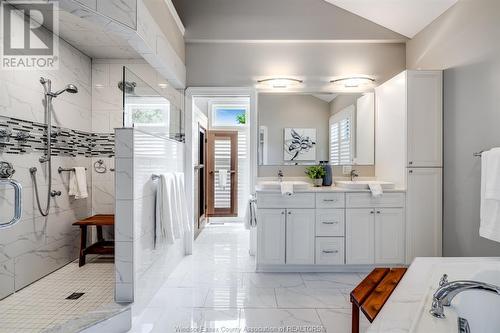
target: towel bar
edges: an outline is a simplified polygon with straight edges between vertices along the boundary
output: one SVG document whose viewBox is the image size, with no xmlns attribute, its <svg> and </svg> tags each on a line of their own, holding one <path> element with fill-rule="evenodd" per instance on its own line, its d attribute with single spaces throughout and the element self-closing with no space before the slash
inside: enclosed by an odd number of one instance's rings
<svg viewBox="0 0 500 333">
<path fill-rule="evenodd" d="M 485 151 L 480 151 L 478 152 L 473 153 L 473 156 L 476 157 L 481 157 L 483 152 Z"/>
<path fill-rule="evenodd" d="M 70 168 L 68 169 L 60 167 L 58 169 L 58 173 L 67 172 L 75 171 L 75 168 Z M 84 169 L 87 170 L 87 168 Z"/>
</svg>

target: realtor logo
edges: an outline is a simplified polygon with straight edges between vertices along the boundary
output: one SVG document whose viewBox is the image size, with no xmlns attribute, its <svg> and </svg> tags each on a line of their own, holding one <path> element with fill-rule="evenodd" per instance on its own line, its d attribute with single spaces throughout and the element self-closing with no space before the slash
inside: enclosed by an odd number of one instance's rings
<svg viewBox="0 0 500 333">
<path fill-rule="evenodd" d="M 58 13 L 57 2 L 53 1 L 12 1 L 8 2 L 2 1 L 0 17 L 1 18 L 2 40 L 1 68 L 12 70 L 47 70 L 58 69 L 58 48 L 59 44 L 58 31 Z"/>
</svg>

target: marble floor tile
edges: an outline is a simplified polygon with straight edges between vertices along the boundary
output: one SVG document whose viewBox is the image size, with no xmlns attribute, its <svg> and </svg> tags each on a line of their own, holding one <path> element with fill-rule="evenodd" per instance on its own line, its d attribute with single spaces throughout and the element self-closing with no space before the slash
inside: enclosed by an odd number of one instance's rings
<svg viewBox="0 0 500 333">
<path fill-rule="evenodd" d="M 316 310 L 327 333 L 351 333 L 351 309 L 318 309 Z M 369 321 L 362 315 L 360 315 L 360 332 L 362 333 L 366 331 L 369 324 Z"/>
<path fill-rule="evenodd" d="M 204 304 L 208 293 L 210 289 L 206 288 L 196 288 L 166 287 L 164 286 L 158 291 L 147 306 L 148 308 L 161 307 L 163 308 L 168 307 L 202 307 Z"/>
<path fill-rule="evenodd" d="M 140 333 L 156 333 L 179 332 L 198 331 L 210 329 L 235 329 L 239 327 L 239 323 L 240 309 L 218 309 L 196 308 L 152 308 L 145 310 L 141 316 L 133 318 L 132 323 L 132 328 L 129 332 Z"/>
<path fill-rule="evenodd" d="M 349 308 L 351 305 L 346 294 L 343 293 L 339 290 L 331 288 L 320 288 L 293 287 L 291 288 L 276 288 L 276 294 L 278 306 L 280 308 Z"/>
<path fill-rule="evenodd" d="M 290 332 L 300 332 L 299 327 L 307 328 L 310 330 L 304 330 L 304 332 L 324 332 L 323 326 L 317 312 L 313 309 L 242 309 L 240 316 L 240 327 L 243 332 L 250 331 L 261 332 L 264 328 L 269 332 L 282 332 L 286 329 Z"/>
<path fill-rule="evenodd" d="M 300 274 L 301 273 L 242 273 L 242 281 L 244 286 L 259 288 L 268 288 L 291 287 L 304 287 L 304 282 Z"/>
<path fill-rule="evenodd" d="M 219 288 L 214 288 L 209 291 L 204 307 L 247 308 L 245 307 L 254 308 L 273 308 L 277 307 L 275 292 L 275 288 L 235 287 L 237 288 L 229 287 L 217 287 Z"/>
<path fill-rule="evenodd" d="M 355 288 L 361 281 L 359 274 L 355 273 L 301 273 L 302 277 L 304 281 L 306 287 L 311 288 L 331 288 L 351 290 Z"/>
</svg>

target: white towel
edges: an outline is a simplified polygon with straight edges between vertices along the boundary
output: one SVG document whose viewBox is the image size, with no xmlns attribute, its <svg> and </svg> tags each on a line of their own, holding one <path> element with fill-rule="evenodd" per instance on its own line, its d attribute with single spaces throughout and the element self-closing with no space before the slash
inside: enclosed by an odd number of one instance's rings
<svg viewBox="0 0 500 333">
<path fill-rule="evenodd" d="M 88 197 L 86 177 L 86 171 L 84 167 L 75 167 L 74 170 L 70 172 L 69 187 L 69 195 L 74 197 L 76 199 L 84 199 Z"/>
<path fill-rule="evenodd" d="M 173 243 L 175 238 L 173 230 L 174 230 L 173 223 L 173 210 L 171 205 L 171 201 L 169 197 L 169 184 L 171 181 L 171 177 L 167 174 L 161 174 L 157 181 L 156 196 L 156 208 L 155 231 L 155 244 L 161 242 L 166 241 L 171 244 Z"/>
<path fill-rule="evenodd" d="M 219 183 L 219 187 L 221 187 L 224 191 L 227 186 L 228 170 L 223 169 L 219 169 L 218 171 Z"/>
<path fill-rule="evenodd" d="M 187 205 L 187 200 L 185 192 L 184 181 L 184 173 L 175 173 L 176 189 L 177 193 L 180 216 L 179 216 L 183 232 L 192 232 L 192 226 L 190 222 L 189 213 Z"/>
<path fill-rule="evenodd" d="M 253 195 L 250 195 L 249 198 L 248 203 L 246 206 L 244 220 L 244 224 L 246 229 L 248 230 L 255 226 L 256 224 L 256 218 L 255 203 L 255 199 Z"/>
<path fill-rule="evenodd" d="M 481 195 L 480 218 L 480 226 L 479 233 L 481 237 L 500 242 L 500 175 L 500 148 L 496 148 L 482 153 L 481 168 Z"/>
<path fill-rule="evenodd" d="M 372 196 L 372 197 L 377 198 L 382 196 L 383 192 L 382 186 L 379 184 L 377 184 L 369 183 L 369 188 L 371 192 Z"/>
<path fill-rule="evenodd" d="M 294 192 L 294 188 L 293 183 L 289 182 L 281 182 L 281 194 L 284 195 L 292 195 Z"/>
</svg>

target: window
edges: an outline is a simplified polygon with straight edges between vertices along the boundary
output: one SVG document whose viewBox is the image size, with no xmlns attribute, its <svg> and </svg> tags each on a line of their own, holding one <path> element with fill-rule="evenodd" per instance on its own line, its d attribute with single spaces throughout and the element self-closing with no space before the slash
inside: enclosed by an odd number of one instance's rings
<svg viewBox="0 0 500 333">
<path fill-rule="evenodd" d="M 222 105 L 214 104 L 212 107 L 212 127 L 239 127 L 247 125 L 247 106 L 231 105 Z"/>
<path fill-rule="evenodd" d="M 352 146 L 354 105 L 351 105 L 330 117 L 329 127 L 330 129 L 330 161 L 331 165 L 351 165 L 353 162 L 353 150 Z"/>
</svg>

